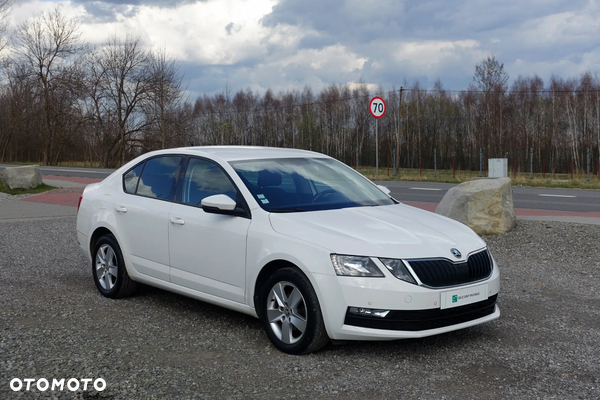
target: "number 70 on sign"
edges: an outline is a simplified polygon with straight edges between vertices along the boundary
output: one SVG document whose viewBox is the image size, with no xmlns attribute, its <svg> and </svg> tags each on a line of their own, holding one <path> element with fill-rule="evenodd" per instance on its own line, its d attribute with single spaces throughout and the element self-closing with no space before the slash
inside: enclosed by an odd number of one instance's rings
<svg viewBox="0 0 600 400">
<path fill-rule="evenodd" d="M 380 97 L 376 97 L 372 98 L 369 105 L 369 109 L 371 113 L 374 118 L 379 118 L 383 117 L 386 111 L 386 106 L 384 100 Z"/>
</svg>

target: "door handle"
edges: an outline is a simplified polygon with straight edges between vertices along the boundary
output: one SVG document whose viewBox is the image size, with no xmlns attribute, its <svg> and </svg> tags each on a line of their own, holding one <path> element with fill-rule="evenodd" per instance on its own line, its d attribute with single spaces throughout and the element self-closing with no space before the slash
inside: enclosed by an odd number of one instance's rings
<svg viewBox="0 0 600 400">
<path fill-rule="evenodd" d="M 115 208 L 117 212 L 122 213 L 126 213 L 128 211 L 126 207 L 122 206 L 116 206 L 116 208 Z"/>
<path fill-rule="evenodd" d="M 185 223 L 185 221 L 181 218 L 175 217 L 170 218 L 170 220 L 172 224 L 180 225 L 184 225 Z"/>
</svg>

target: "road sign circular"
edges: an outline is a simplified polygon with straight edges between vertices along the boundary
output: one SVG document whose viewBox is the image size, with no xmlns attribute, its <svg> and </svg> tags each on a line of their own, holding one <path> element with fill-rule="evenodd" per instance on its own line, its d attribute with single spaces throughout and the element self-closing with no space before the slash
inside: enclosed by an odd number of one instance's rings
<svg viewBox="0 0 600 400">
<path fill-rule="evenodd" d="M 379 118 L 383 117 L 386 111 L 386 106 L 384 101 L 381 97 L 375 96 L 377 97 L 372 98 L 370 102 L 369 107 L 370 112 L 374 118 Z"/>
</svg>

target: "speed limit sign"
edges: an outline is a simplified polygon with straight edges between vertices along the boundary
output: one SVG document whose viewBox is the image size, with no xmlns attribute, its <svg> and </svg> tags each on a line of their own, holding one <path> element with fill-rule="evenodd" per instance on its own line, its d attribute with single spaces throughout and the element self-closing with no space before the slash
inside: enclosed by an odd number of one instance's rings
<svg viewBox="0 0 600 400">
<path fill-rule="evenodd" d="M 386 106 L 384 100 L 380 97 L 376 97 L 372 98 L 369 105 L 369 109 L 371 113 L 374 118 L 379 118 L 383 117 L 386 111 Z"/>
</svg>

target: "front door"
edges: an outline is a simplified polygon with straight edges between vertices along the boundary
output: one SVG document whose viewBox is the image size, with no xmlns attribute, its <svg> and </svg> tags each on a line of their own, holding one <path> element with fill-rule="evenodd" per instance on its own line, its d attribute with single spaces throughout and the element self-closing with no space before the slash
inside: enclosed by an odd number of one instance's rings
<svg viewBox="0 0 600 400">
<path fill-rule="evenodd" d="M 234 200 L 240 195 L 235 186 L 221 167 L 211 161 L 191 157 L 185 174 L 179 203 L 173 204 L 169 216 L 169 250 L 171 266 L 171 282 L 215 296 L 242 303 L 244 302 L 245 288 L 246 237 L 251 220 L 244 217 L 207 213 L 201 207 L 201 199 L 216 194 L 226 194 Z"/>
</svg>

